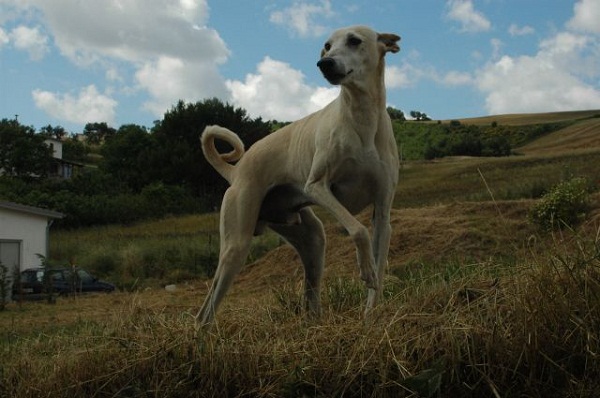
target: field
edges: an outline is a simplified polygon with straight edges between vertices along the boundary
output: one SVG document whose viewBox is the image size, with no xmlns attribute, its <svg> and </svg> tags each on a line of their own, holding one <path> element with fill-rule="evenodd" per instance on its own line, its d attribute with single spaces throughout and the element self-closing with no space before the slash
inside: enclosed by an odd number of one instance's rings
<svg viewBox="0 0 600 398">
<path fill-rule="evenodd" d="M 327 261 L 323 293 L 324 315 L 316 321 L 302 315 L 302 268 L 295 252 L 271 233 L 258 239 L 247 268 L 239 275 L 219 313 L 215 327 L 207 333 L 196 333 L 193 318 L 207 290 L 216 257 L 218 221 L 214 214 L 173 218 L 131 226 L 115 226 L 72 231 L 52 231 L 52 259 L 77 263 L 119 283 L 121 293 L 59 299 L 54 306 L 43 303 L 12 303 L 0 315 L 0 397 L 331 397 L 595 397 L 600 387 L 600 121 L 598 111 L 590 112 L 488 117 L 476 119 L 472 123 L 541 123 L 571 120 L 572 125 L 517 148 L 520 155 L 502 158 L 453 158 L 403 163 L 392 218 L 393 233 L 383 301 L 366 320 L 361 312 L 365 293 L 358 277 L 354 248 L 340 226 L 323 213 L 328 237 Z M 559 182 L 585 176 L 592 190 L 587 215 L 578 227 L 543 232 L 529 221 L 528 214 L 541 195 Z M 367 225 L 370 216 L 366 211 L 359 218 Z M 175 290 L 164 290 L 165 284 L 176 284 Z"/>
</svg>

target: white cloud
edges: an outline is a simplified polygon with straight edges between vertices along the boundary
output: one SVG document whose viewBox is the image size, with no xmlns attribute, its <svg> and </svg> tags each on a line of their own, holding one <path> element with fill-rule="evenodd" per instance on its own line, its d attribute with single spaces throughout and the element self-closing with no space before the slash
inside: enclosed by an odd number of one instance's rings
<svg viewBox="0 0 600 398">
<path fill-rule="evenodd" d="M 90 85 L 82 89 L 76 97 L 69 93 L 63 94 L 58 94 L 37 89 L 32 92 L 33 99 L 37 107 L 43 110 L 54 118 L 80 124 L 84 124 L 90 122 L 105 122 L 109 124 L 114 124 L 115 118 L 115 110 L 118 102 L 106 95 L 100 94 L 94 85 Z"/>
<path fill-rule="evenodd" d="M 410 61 L 406 61 L 400 66 L 386 66 L 385 77 L 387 89 L 401 89 L 416 86 L 422 80 L 430 80 L 447 85 L 458 85 L 459 72 L 450 72 L 449 76 L 445 77 L 441 77 L 439 73 L 434 66 L 421 62 L 417 59 Z M 464 84 L 464 77 L 460 77 L 463 82 L 459 84 Z"/>
<path fill-rule="evenodd" d="M 0 26 L 0 48 L 5 45 L 9 43 L 9 36 Z"/>
<path fill-rule="evenodd" d="M 144 104 L 144 108 L 159 117 L 179 100 L 196 101 L 211 97 L 227 97 L 228 95 L 224 80 L 219 74 L 216 66 L 208 62 L 196 62 L 163 56 L 156 61 L 144 63 L 135 74 L 136 82 L 150 94 L 151 99 Z"/>
<path fill-rule="evenodd" d="M 449 86 L 462 86 L 469 85 L 473 83 L 473 78 L 470 73 L 454 71 L 449 71 L 451 72 L 446 73 L 441 80 L 442 84 Z"/>
<path fill-rule="evenodd" d="M 214 62 L 224 62 L 230 53 L 216 31 L 205 26 L 208 19 L 208 6 L 205 0 L 168 1 L 162 0 L 148 0 L 110 1 L 82 0 L 75 2 L 68 0 L 30 0 L 37 8 L 42 10 L 47 23 L 61 52 L 75 62 L 84 65 L 95 61 L 100 57 L 109 57 L 132 62 L 140 62 L 159 55 L 191 60 L 210 60 Z"/>
<path fill-rule="evenodd" d="M 540 42 L 536 53 L 532 55 L 510 56 L 506 55 L 490 62 L 476 73 L 476 86 L 486 97 L 486 108 L 489 113 L 511 113 L 544 112 L 600 108 L 600 39 L 595 33 L 600 33 L 600 26 L 597 22 L 600 18 L 600 1 L 581 0 L 574 5 L 574 15 L 566 24 L 566 30 L 560 31 Z M 529 29 L 521 28 L 511 26 L 508 32 L 515 35 L 529 33 Z"/>
<path fill-rule="evenodd" d="M 40 60 L 49 52 L 48 37 L 41 33 L 39 27 L 32 28 L 25 26 L 18 26 L 11 31 L 10 36 L 14 44 L 14 47 L 20 50 L 28 52 L 30 59 L 36 61 Z"/>
<path fill-rule="evenodd" d="M 294 33 L 302 37 L 306 37 L 310 36 L 317 37 L 323 35 L 330 29 L 320 24 L 317 19 L 328 19 L 335 16 L 330 0 L 323 0 L 319 3 L 314 3 L 296 2 L 291 6 L 283 10 L 273 11 L 270 15 L 270 21 L 275 24 L 285 26 Z"/>
<path fill-rule="evenodd" d="M 406 64 L 402 67 L 394 66 L 386 66 L 385 75 L 385 79 L 386 87 L 390 89 L 399 88 L 409 87 L 415 83 L 410 76 L 411 73 Z"/>
<path fill-rule="evenodd" d="M 527 25 L 521 27 L 513 23 L 509 27 L 508 31 L 511 36 L 522 36 L 532 34 L 536 31 L 533 27 Z"/>
<path fill-rule="evenodd" d="M 301 72 L 292 68 L 289 64 L 266 57 L 257 67 L 257 73 L 247 75 L 244 81 L 227 81 L 227 86 L 231 92 L 232 101 L 237 105 L 245 109 L 254 117 L 259 116 L 268 119 L 275 119 L 285 121 L 294 121 L 320 109 L 336 98 L 339 92 L 339 87 L 329 88 L 309 86 L 304 81 L 305 77 Z"/>
<path fill-rule="evenodd" d="M 121 74 L 117 68 L 113 66 L 109 66 L 106 70 L 105 75 L 107 81 L 118 82 L 123 82 L 124 80 L 123 76 Z"/>
<path fill-rule="evenodd" d="M 401 66 L 386 66 L 385 75 L 385 81 L 387 89 L 399 89 L 414 86 L 423 75 L 423 70 L 419 68 L 414 68 L 410 63 L 405 63 Z"/>
<path fill-rule="evenodd" d="M 459 22 L 461 25 L 461 31 L 466 32 L 473 32 L 488 31 L 491 27 L 491 22 L 480 12 L 475 10 L 471 0 L 449 0 L 447 3 L 448 8 L 447 17 L 452 20 Z"/>
<path fill-rule="evenodd" d="M 600 33 L 600 1 L 596 0 L 581 0 L 574 5 L 574 16 L 567 24 L 568 27 L 575 30 L 593 33 Z"/>
<path fill-rule="evenodd" d="M 123 93 L 130 93 L 134 90 L 146 91 L 151 98 L 141 106 L 159 117 L 178 100 L 199 100 L 207 97 L 228 95 L 224 79 L 218 72 L 218 66 L 228 59 L 230 52 L 225 43 L 216 31 L 206 26 L 209 14 L 207 0 L 109 0 L 105 1 L 89 0 L 27 0 L 27 9 L 20 8 L 20 13 L 40 16 L 54 43 L 63 56 L 81 68 L 104 68 L 106 81 L 115 86 L 114 90 Z M 50 103 L 57 100 L 72 101 L 68 95 L 63 98 L 51 97 L 45 91 L 37 91 L 37 97 Z M 21 47 L 29 49 L 32 58 L 43 54 L 42 46 L 35 47 L 32 39 L 29 47 L 24 40 Z"/>
<path fill-rule="evenodd" d="M 492 49 L 492 58 L 494 59 L 498 58 L 501 52 L 501 50 L 504 44 L 500 39 L 494 38 L 490 40 L 490 42 Z"/>
<path fill-rule="evenodd" d="M 594 80 L 599 74 L 598 61 L 585 55 L 590 51 L 597 51 L 597 45 L 588 37 L 576 35 L 568 32 L 562 32 L 541 42 L 537 53 L 533 56 L 504 56 L 495 62 L 491 62 L 478 72 L 476 83 L 479 90 L 486 95 L 486 108 L 491 113 L 515 113 L 540 112 L 600 108 L 600 89 Z"/>
</svg>

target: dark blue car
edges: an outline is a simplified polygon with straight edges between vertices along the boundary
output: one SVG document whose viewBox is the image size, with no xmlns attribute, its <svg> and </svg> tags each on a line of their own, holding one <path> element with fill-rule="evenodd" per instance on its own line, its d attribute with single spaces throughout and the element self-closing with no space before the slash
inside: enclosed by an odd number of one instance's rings
<svg viewBox="0 0 600 398">
<path fill-rule="evenodd" d="M 13 296 L 13 300 L 28 299 L 42 299 L 48 297 L 48 295 L 69 295 L 75 293 L 104 292 L 108 293 L 115 290 L 115 285 L 98 279 L 86 271 L 80 268 L 62 268 L 45 270 L 45 268 L 31 268 L 25 270 L 20 273 L 20 280 L 14 282 L 12 292 Z"/>
</svg>

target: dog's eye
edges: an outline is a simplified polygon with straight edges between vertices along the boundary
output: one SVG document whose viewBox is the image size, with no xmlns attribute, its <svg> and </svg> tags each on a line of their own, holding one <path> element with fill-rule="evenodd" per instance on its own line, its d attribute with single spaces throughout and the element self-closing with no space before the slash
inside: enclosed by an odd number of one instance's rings
<svg viewBox="0 0 600 398">
<path fill-rule="evenodd" d="M 324 48 L 327 52 L 328 51 L 331 49 L 331 44 L 328 42 L 324 44 Z"/>
<path fill-rule="evenodd" d="M 353 37 L 349 37 L 347 42 L 349 46 L 355 47 L 360 45 L 362 42 L 363 41 L 359 38 L 352 36 Z"/>
</svg>

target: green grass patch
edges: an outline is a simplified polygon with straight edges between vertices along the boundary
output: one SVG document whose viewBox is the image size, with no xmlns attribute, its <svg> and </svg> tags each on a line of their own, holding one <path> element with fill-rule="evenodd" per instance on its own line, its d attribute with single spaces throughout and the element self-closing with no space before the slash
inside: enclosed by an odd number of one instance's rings
<svg viewBox="0 0 600 398">
<path fill-rule="evenodd" d="M 106 226 L 72 230 L 53 230 L 51 244 L 51 261 L 56 264 L 71 263 L 87 269 L 101 277 L 110 279 L 122 289 L 129 290 L 150 286 L 178 283 L 196 278 L 206 278 L 213 275 L 218 261 L 219 247 L 218 214 L 207 214 L 194 216 L 175 217 L 128 226 Z M 279 239 L 274 233 L 268 233 L 256 238 L 248 259 L 249 263 L 254 261 L 268 251 L 281 243 Z"/>
<path fill-rule="evenodd" d="M 458 121 L 452 121 L 448 123 L 433 122 L 394 121 L 393 128 L 397 143 L 403 159 L 408 160 L 433 159 L 448 156 L 506 156 L 510 154 L 512 149 L 522 146 L 536 139 L 564 128 L 574 123 L 574 121 L 567 121 L 516 126 L 512 125 L 501 125 L 494 122 L 489 125 L 469 125 L 463 124 Z"/>
</svg>

